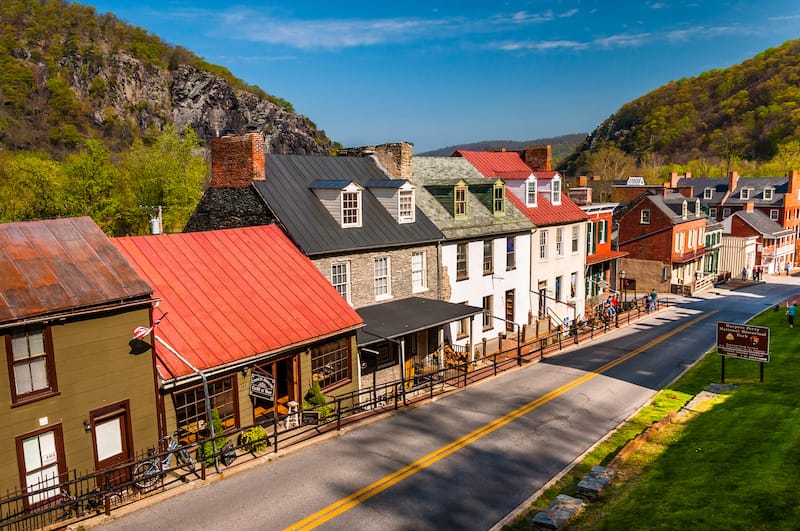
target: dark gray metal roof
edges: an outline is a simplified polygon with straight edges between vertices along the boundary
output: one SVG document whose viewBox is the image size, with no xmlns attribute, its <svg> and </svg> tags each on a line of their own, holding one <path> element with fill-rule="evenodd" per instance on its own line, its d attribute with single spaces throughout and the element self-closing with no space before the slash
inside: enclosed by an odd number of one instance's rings
<svg viewBox="0 0 800 531">
<path fill-rule="evenodd" d="M 361 308 L 356 310 L 366 325 L 357 331 L 357 345 L 362 346 L 381 342 L 387 338 L 392 339 L 430 328 L 442 325 L 481 313 L 482 308 L 436 300 L 416 297 L 407 298 Z"/>
<path fill-rule="evenodd" d="M 769 238 L 777 238 L 788 235 L 792 233 L 792 229 L 785 229 L 779 224 L 772 220 L 761 211 L 756 210 L 754 211 L 737 211 L 732 215 L 737 216 L 763 236 Z"/>
<path fill-rule="evenodd" d="M 309 188 L 314 189 L 329 189 L 340 190 L 346 187 L 354 181 L 350 180 L 328 180 L 318 179 L 309 184 Z"/>
<path fill-rule="evenodd" d="M 699 218 L 707 217 L 701 210 L 699 216 L 697 216 L 696 208 L 697 204 L 696 198 L 688 198 L 676 193 L 667 193 L 665 197 L 658 195 L 651 195 L 645 196 L 655 206 L 671 219 L 672 224 L 677 224 Z M 687 205 L 687 219 L 682 218 L 682 206 L 685 201 Z"/>
<path fill-rule="evenodd" d="M 725 201 L 725 205 L 742 205 L 752 200 L 756 206 L 779 205 L 783 203 L 782 195 L 788 192 L 788 177 L 740 177 L 737 181 L 736 187 L 732 190 Z M 678 187 L 693 187 L 693 197 L 700 199 L 703 204 L 715 205 L 720 203 L 728 191 L 729 177 L 719 178 L 699 178 L 695 177 L 678 179 Z M 743 188 L 751 188 L 750 199 L 740 199 L 740 193 Z M 768 188 L 774 189 L 772 199 L 765 199 L 763 191 Z M 705 199 L 705 191 L 708 188 L 712 190 L 710 199 Z"/>
<path fill-rule="evenodd" d="M 385 179 L 381 180 L 375 179 L 377 180 L 372 180 L 366 183 L 366 187 L 371 188 L 399 188 L 406 184 L 408 181 L 404 179 Z"/>
<path fill-rule="evenodd" d="M 267 154 L 266 159 L 266 180 L 252 182 L 255 188 L 297 245 L 310 257 L 366 250 L 430 244 L 443 239 L 443 235 L 429 219 L 417 207 L 414 222 L 399 224 L 367 188 L 362 193 L 362 227 L 342 228 L 326 209 L 310 188 L 311 183 L 319 181 L 353 181 L 362 186 L 373 180 L 387 180 L 387 176 L 370 157 L 334 157 Z"/>
</svg>

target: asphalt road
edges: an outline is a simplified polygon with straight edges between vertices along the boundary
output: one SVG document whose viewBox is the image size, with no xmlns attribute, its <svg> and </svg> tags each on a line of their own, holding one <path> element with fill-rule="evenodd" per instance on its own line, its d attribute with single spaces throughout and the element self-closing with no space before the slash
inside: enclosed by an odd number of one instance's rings
<svg viewBox="0 0 800 531">
<path fill-rule="evenodd" d="M 585 343 L 538 363 L 532 363 L 423 406 L 402 411 L 380 421 L 348 429 L 339 436 L 310 445 L 260 465 L 118 517 L 103 524 L 108 530 L 149 529 L 199 529 L 278 530 L 283 529 L 400 530 L 486 530 L 492 528 L 638 409 L 715 344 L 717 321 L 741 322 L 800 291 L 800 278 L 772 277 L 768 283 L 737 291 L 717 290 L 697 298 L 681 298 L 679 304 L 590 343 Z"/>
</svg>

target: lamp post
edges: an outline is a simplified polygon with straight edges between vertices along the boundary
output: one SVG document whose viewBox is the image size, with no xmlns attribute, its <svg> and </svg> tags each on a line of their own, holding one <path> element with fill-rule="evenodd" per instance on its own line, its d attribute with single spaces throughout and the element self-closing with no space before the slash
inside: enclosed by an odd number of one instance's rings
<svg viewBox="0 0 800 531">
<path fill-rule="evenodd" d="M 623 291 L 623 307 L 625 307 L 627 302 L 626 297 L 627 293 L 626 284 L 626 273 L 623 269 L 619 274 L 620 278 L 620 283 L 622 287 Z"/>
</svg>

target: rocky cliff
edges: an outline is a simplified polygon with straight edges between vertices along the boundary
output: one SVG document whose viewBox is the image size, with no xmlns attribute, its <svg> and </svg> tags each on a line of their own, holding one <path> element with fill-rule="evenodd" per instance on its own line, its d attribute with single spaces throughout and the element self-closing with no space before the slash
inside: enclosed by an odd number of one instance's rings
<svg viewBox="0 0 800 531">
<path fill-rule="evenodd" d="M 101 138 L 114 150 L 123 150 L 136 138 L 171 123 L 181 129 L 188 125 L 206 140 L 225 131 L 261 130 L 266 134 L 269 152 L 284 154 L 329 154 L 333 143 L 308 118 L 294 113 L 290 104 L 236 78 L 225 68 L 207 63 L 186 49 L 165 44 L 156 36 L 121 21 L 110 14 L 97 15 L 91 7 L 56 0 L 0 2 L 0 105 L 0 148 L 45 151 L 62 158 L 88 138 Z"/>
</svg>

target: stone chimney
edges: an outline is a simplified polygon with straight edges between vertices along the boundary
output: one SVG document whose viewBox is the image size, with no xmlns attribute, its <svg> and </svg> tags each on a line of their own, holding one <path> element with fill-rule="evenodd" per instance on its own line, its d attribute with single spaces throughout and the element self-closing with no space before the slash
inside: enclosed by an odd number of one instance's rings
<svg viewBox="0 0 800 531">
<path fill-rule="evenodd" d="M 399 142 L 395 143 L 388 143 L 375 146 L 374 151 L 375 156 L 380 164 L 391 174 L 393 178 L 401 179 L 405 179 L 409 181 L 413 181 L 413 144 L 409 142 Z"/>
<path fill-rule="evenodd" d="M 519 153 L 524 162 L 534 171 L 552 171 L 552 150 L 550 145 L 542 145 L 538 146 L 527 146 Z"/>
<path fill-rule="evenodd" d="M 730 171 L 728 175 L 728 193 L 732 193 L 735 189 L 738 182 L 739 177 L 738 172 L 734 171 Z"/>
<path fill-rule="evenodd" d="M 579 206 L 586 206 L 592 204 L 592 189 L 588 187 L 573 187 L 569 189 L 569 197 L 573 202 Z"/>
<path fill-rule="evenodd" d="M 212 173 L 211 178 L 211 188 L 243 188 L 249 186 L 253 180 L 265 180 L 265 140 L 262 133 L 253 132 L 241 135 L 230 135 L 212 139 L 211 144 Z"/>
</svg>

